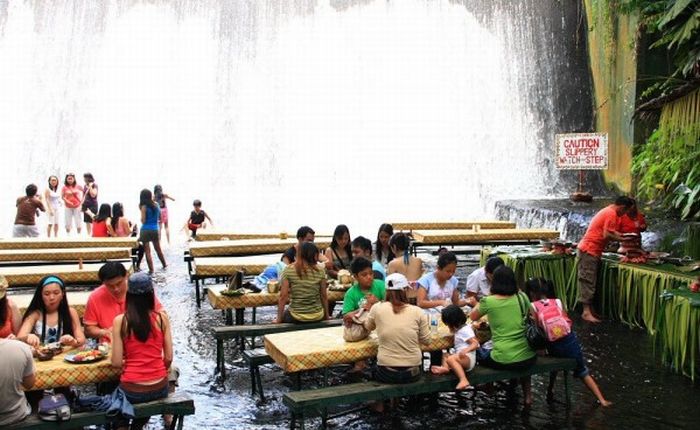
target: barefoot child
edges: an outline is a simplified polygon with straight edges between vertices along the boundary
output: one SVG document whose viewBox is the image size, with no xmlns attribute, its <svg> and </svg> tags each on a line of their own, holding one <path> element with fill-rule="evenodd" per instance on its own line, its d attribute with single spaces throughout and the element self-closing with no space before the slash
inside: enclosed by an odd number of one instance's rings
<svg viewBox="0 0 700 430">
<path fill-rule="evenodd" d="M 206 228 L 206 224 L 205 219 L 210 222 L 208 223 L 213 226 L 213 222 L 205 211 L 201 209 L 202 204 L 200 200 L 197 199 L 193 201 L 193 210 L 190 215 L 190 216 L 185 224 L 185 228 L 189 229 L 191 233 L 191 238 L 196 238 L 196 233 L 199 228 Z"/>
<path fill-rule="evenodd" d="M 577 366 L 574 370 L 574 376 L 580 378 L 589 390 L 595 395 L 602 406 L 609 406 L 613 403 L 604 398 L 599 388 L 585 364 L 580 343 L 571 328 L 571 321 L 563 310 L 560 300 L 556 299 L 552 282 L 541 278 L 527 280 L 525 287 L 526 291 L 531 301 L 532 310 L 541 326 L 542 326 L 540 315 L 545 311 L 545 307 L 556 305 L 563 317 L 564 323 L 568 325 L 568 331 L 565 326 L 563 331 L 555 329 L 556 323 L 556 316 L 547 318 L 548 324 L 553 330 L 543 327 L 548 338 L 547 351 L 550 356 L 564 358 L 572 358 L 576 360 Z M 557 373 L 553 371 L 550 375 L 547 398 L 550 402 L 553 398 L 553 388 Z M 553 341 L 552 337 L 560 337 Z"/>
<path fill-rule="evenodd" d="M 451 332 L 454 333 L 454 353 L 444 355 L 442 366 L 431 366 L 431 372 L 437 374 L 443 374 L 447 373 L 451 370 L 458 376 L 459 380 L 456 390 L 462 390 L 470 386 L 470 384 L 466 376 L 466 372 L 471 371 L 474 367 L 476 363 L 476 350 L 480 345 L 471 326 L 465 323 L 468 321 L 462 309 L 453 304 L 446 307 L 442 311 L 442 320 L 444 324 L 448 326 Z"/>
</svg>

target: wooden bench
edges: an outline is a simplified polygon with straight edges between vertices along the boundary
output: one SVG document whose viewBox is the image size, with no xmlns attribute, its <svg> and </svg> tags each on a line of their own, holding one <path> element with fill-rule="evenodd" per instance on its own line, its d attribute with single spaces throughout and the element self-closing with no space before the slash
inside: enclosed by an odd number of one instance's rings
<svg viewBox="0 0 700 430">
<path fill-rule="evenodd" d="M 155 415 L 161 415 L 166 414 L 173 415 L 173 420 L 170 429 L 172 430 L 176 428 L 180 430 L 183 428 L 185 415 L 193 415 L 195 411 L 194 401 L 186 394 L 182 392 L 176 392 L 166 398 L 151 402 L 138 404 L 134 404 L 135 418 L 146 418 Z M 103 425 L 109 422 L 104 412 L 98 411 L 86 412 L 74 413 L 69 421 L 61 422 L 49 422 L 40 420 L 37 415 L 31 415 L 21 422 L 7 426 L 3 426 L 3 430 L 28 429 L 34 430 L 65 429 L 81 428 L 92 425 Z"/>
<path fill-rule="evenodd" d="M 289 408 L 292 415 L 291 428 L 295 427 L 296 420 L 299 419 L 301 429 L 304 429 L 304 417 L 311 415 L 321 415 L 322 419 L 321 428 L 326 428 L 327 416 L 326 407 L 342 404 L 349 404 L 367 401 L 373 401 L 405 396 L 454 391 L 458 379 L 452 373 L 445 375 L 434 375 L 426 372 L 418 381 L 407 384 L 388 384 L 374 381 L 291 392 L 284 394 L 283 403 Z M 532 375 L 560 371 L 564 371 L 565 375 L 564 380 L 567 406 L 570 404 L 570 395 L 568 371 L 576 367 L 575 359 L 567 359 L 544 357 L 539 357 L 535 365 L 525 370 L 517 371 L 494 370 L 483 366 L 478 366 L 467 375 L 471 385 L 478 385 Z"/>
<path fill-rule="evenodd" d="M 234 339 L 238 342 L 239 348 L 243 354 L 243 358 L 249 365 L 251 369 L 251 374 L 252 394 L 258 392 L 264 401 L 264 396 L 258 366 L 273 362 L 267 353 L 263 350 L 253 353 L 245 354 L 245 338 L 292 331 L 305 330 L 338 326 L 342 325 L 342 319 L 332 319 L 312 323 L 300 324 L 287 323 L 226 326 L 218 327 L 214 328 L 214 334 L 217 344 L 216 358 L 217 356 L 216 372 L 220 372 L 222 380 L 226 378 L 225 371 L 224 340 Z"/>
<path fill-rule="evenodd" d="M 256 349 L 249 349 L 242 352 L 242 357 L 249 367 L 251 379 L 251 395 L 259 394 L 261 400 L 264 402 L 265 400 L 261 377 L 259 371 L 259 366 L 275 362 L 267 353 L 264 348 L 258 348 Z"/>
</svg>

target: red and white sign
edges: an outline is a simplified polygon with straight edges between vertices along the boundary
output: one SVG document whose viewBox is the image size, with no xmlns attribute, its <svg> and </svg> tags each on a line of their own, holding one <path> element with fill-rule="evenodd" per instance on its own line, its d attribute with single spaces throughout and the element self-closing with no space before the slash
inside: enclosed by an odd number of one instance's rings
<svg viewBox="0 0 700 430">
<path fill-rule="evenodd" d="M 556 144 L 556 166 L 558 169 L 593 170 L 603 170 L 608 168 L 608 137 L 607 133 L 574 133 L 572 134 L 558 134 L 555 136 Z"/>
</svg>

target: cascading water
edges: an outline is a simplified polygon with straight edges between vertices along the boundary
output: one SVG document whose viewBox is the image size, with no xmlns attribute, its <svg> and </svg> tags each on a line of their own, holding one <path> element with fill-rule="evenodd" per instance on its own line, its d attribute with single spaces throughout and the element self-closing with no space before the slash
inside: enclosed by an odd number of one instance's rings
<svg viewBox="0 0 700 430">
<path fill-rule="evenodd" d="M 242 230 L 279 231 L 306 224 L 328 233 L 336 223 L 348 223 L 352 232 L 372 235 L 381 221 L 404 218 L 448 220 L 488 215 L 495 199 L 552 196 L 568 191 L 551 163 L 554 133 L 587 130 L 591 122 L 589 85 L 578 2 L 540 1 L 429 1 L 425 0 L 237 1 L 0 1 L 0 141 L 5 147 L 0 167 L 5 185 L 0 192 L 5 214 L 0 221 L 0 235 L 9 234 L 15 199 L 31 181 L 44 188 L 49 174 L 93 172 L 101 188 L 101 201 L 124 201 L 129 216 L 134 217 L 139 189 L 159 183 L 178 200 L 170 206 L 176 225 L 185 220 L 193 198 L 200 198 L 218 225 Z"/>
</svg>

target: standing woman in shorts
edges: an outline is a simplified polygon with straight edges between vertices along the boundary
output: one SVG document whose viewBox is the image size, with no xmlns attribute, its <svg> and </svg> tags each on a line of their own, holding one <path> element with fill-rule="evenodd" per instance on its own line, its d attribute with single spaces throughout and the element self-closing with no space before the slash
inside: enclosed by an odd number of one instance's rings
<svg viewBox="0 0 700 430">
<path fill-rule="evenodd" d="M 159 229 L 158 224 L 160 217 L 160 210 L 158 204 L 154 201 L 151 191 L 147 189 L 143 189 L 140 194 L 140 202 L 139 206 L 141 214 L 141 220 L 142 224 L 139 241 L 143 244 L 149 272 L 153 274 L 153 261 L 150 248 L 149 243 L 153 243 L 154 248 L 164 268 L 167 267 L 165 259 L 160 246 L 159 237 Z"/>
<path fill-rule="evenodd" d="M 98 211 L 98 202 L 97 198 L 98 194 L 98 186 L 95 182 L 93 175 L 90 173 L 85 173 L 84 176 L 85 185 L 83 191 L 83 200 L 82 204 L 83 220 L 85 222 L 88 235 L 92 236 L 92 222 Z"/>
<path fill-rule="evenodd" d="M 169 236 L 168 213 L 167 205 L 166 200 L 168 199 L 172 201 L 176 200 L 167 194 L 163 193 L 162 186 L 160 185 L 155 185 L 154 190 L 154 198 L 160 209 L 159 235 L 161 233 L 164 226 L 166 233 L 166 238 L 169 245 L 170 241 Z"/>
<path fill-rule="evenodd" d="M 77 186 L 75 175 L 72 173 L 68 173 L 65 177 L 61 193 L 62 199 L 65 206 L 65 223 L 66 231 L 69 235 L 72 225 L 74 223 L 78 234 L 80 234 L 82 229 L 81 216 L 81 203 L 83 200 L 83 193 L 80 187 Z"/>
<path fill-rule="evenodd" d="M 59 210 L 62 204 L 62 197 L 58 190 L 59 180 L 57 176 L 51 175 L 48 179 L 48 187 L 44 193 L 45 206 L 46 206 L 48 218 L 47 229 L 47 237 L 51 237 L 52 229 L 56 238 L 59 228 Z"/>
</svg>

